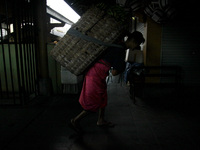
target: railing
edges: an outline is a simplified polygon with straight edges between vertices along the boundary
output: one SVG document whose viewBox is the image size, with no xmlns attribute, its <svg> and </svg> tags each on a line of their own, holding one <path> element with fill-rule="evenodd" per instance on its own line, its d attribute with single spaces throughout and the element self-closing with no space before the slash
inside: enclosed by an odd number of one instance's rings
<svg viewBox="0 0 200 150">
<path fill-rule="evenodd" d="M 15 1 L 14 0 L 12 4 L 10 1 L 5 0 L 2 4 L 0 19 L 0 105 L 23 105 L 29 100 L 37 94 L 37 73 L 36 56 L 37 56 L 35 48 L 34 29 L 34 24 L 33 9 L 31 1 L 23 0 Z"/>
</svg>

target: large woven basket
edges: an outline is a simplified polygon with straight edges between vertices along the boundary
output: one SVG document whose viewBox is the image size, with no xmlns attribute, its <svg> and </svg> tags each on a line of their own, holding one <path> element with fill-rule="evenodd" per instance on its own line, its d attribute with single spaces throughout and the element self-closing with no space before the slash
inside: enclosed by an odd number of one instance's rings
<svg viewBox="0 0 200 150">
<path fill-rule="evenodd" d="M 69 70 L 72 74 L 78 75 L 82 74 L 106 49 L 108 43 L 112 43 L 119 37 L 121 33 L 123 33 L 124 29 L 123 25 L 118 21 L 106 13 L 102 10 L 96 7 L 91 7 L 86 13 L 82 15 L 82 16 L 76 24 L 74 24 L 61 40 L 55 46 L 50 53 L 51 56 L 64 67 Z"/>
</svg>

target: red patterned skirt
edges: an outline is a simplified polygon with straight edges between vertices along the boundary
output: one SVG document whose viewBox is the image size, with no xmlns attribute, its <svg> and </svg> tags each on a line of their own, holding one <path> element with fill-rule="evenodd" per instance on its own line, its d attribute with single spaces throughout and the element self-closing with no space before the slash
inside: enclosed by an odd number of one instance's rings
<svg viewBox="0 0 200 150">
<path fill-rule="evenodd" d="M 103 108 L 106 107 L 107 103 L 107 89 L 106 78 L 110 69 L 110 65 L 102 60 L 100 60 L 100 61 L 94 64 L 89 70 L 85 76 L 83 85 L 79 101 L 84 110 L 95 112 L 99 110 L 99 108 Z"/>
</svg>

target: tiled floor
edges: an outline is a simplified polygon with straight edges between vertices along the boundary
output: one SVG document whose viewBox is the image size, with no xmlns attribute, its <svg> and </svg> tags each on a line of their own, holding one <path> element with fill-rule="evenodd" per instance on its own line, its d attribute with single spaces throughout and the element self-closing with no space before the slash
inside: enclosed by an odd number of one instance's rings
<svg viewBox="0 0 200 150">
<path fill-rule="evenodd" d="M 71 129 L 67 126 L 67 122 L 82 110 L 78 102 L 78 96 L 62 95 L 53 97 L 46 99 L 41 98 L 37 100 L 37 103 L 21 108 L 1 108 L 0 111 L 1 116 L 0 121 L 1 128 L 0 131 L 0 138 L 1 142 L 0 147 L 1 150 L 64 150 L 127 150 L 200 150 L 200 120 L 196 110 L 192 109 L 187 110 L 187 106 L 175 105 L 171 102 L 164 102 L 166 98 L 154 100 L 150 98 L 141 99 L 137 98 L 135 105 L 129 97 L 128 87 L 114 82 L 108 84 L 108 97 L 109 101 L 106 111 L 106 119 L 115 123 L 116 127 L 107 129 L 97 127 L 96 124 L 98 114 L 95 113 L 88 116 L 82 120 L 81 125 L 85 132 L 82 136 L 78 135 Z"/>
</svg>

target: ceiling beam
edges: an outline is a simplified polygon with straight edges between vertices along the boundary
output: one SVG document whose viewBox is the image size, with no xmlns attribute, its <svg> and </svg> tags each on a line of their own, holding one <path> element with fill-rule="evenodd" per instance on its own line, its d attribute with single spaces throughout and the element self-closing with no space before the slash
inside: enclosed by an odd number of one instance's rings
<svg viewBox="0 0 200 150">
<path fill-rule="evenodd" d="M 73 22 L 62 15 L 54 10 L 48 6 L 46 6 L 46 8 L 47 14 L 48 14 L 53 18 L 62 22 L 64 22 L 70 25 L 73 25 L 75 23 Z"/>
</svg>

